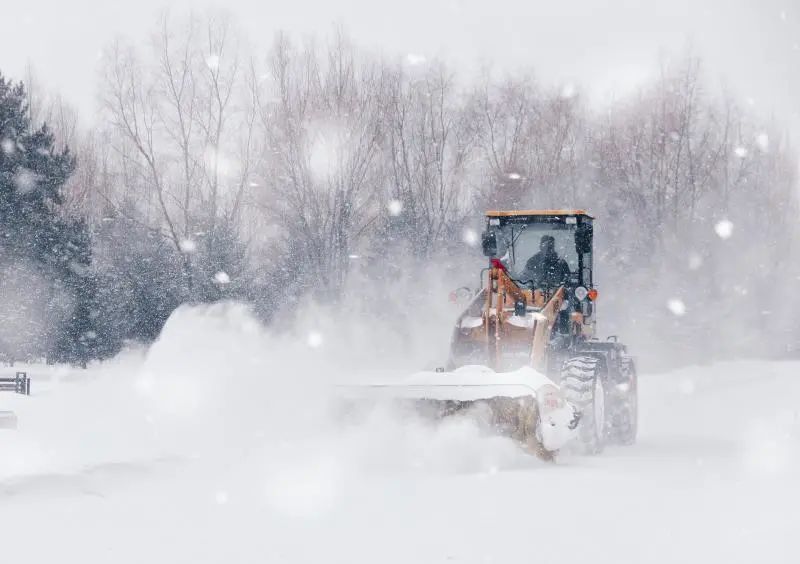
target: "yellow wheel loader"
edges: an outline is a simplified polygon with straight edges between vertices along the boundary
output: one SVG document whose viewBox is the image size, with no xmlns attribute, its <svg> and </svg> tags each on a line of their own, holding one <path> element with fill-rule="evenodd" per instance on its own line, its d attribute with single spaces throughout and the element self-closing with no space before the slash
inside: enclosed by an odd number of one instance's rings
<svg viewBox="0 0 800 564">
<path fill-rule="evenodd" d="M 380 394 L 396 402 L 410 404 L 416 412 L 435 417 L 472 415 L 485 429 L 514 438 L 525 449 L 547 460 L 568 443 L 585 453 L 600 453 L 606 443 L 633 444 L 637 429 L 637 379 L 634 361 L 615 336 L 601 342 L 595 337 L 597 292 L 593 278 L 593 218 L 581 210 L 488 211 L 481 245 L 489 263 L 481 274 L 481 289 L 468 293 L 470 302 L 453 327 L 448 366 L 435 372 L 421 372 L 400 383 L 359 386 L 359 391 L 373 397 Z"/>
</svg>

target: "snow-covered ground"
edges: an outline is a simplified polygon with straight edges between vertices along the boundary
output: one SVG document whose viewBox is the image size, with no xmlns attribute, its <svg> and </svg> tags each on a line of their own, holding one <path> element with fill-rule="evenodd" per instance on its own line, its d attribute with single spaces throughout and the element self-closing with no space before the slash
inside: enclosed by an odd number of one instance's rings
<svg viewBox="0 0 800 564">
<path fill-rule="evenodd" d="M 481 438 L 466 422 L 448 423 L 434 432 L 421 424 L 376 417 L 365 426 L 343 430 L 323 415 L 330 384 L 350 362 L 367 378 L 375 348 L 367 333 L 355 336 L 363 346 L 344 354 L 337 339 L 354 339 L 353 334 L 322 326 L 308 333 L 270 336 L 245 311 L 233 306 L 178 311 L 150 351 L 134 351 L 86 371 L 32 366 L 33 396 L 0 395 L 0 409 L 15 409 L 20 421 L 17 431 L 0 431 L 0 561 L 18 564 L 30 562 L 149 563 L 293 563 L 480 563 L 503 562 L 579 563 L 799 562 L 800 460 L 800 363 L 744 362 L 690 368 L 667 374 L 641 376 L 641 438 L 635 447 L 609 449 L 599 457 L 562 457 L 557 464 L 546 464 L 523 454 L 506 440 Z M 390 366 L 403 364 L 385 351 Z"/>
</svg>

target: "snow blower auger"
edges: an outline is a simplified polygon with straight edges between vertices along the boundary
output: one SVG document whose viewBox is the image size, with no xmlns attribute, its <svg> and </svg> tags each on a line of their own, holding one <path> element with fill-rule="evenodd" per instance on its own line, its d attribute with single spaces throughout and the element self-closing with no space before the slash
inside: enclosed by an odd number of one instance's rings
<svg viewBox="0 0 800 564">
<path fill-rule="evenodd" d="M 635 441 L 637 426 L 637 378 L 633 360 L 615 336 L 603 342 L 595 338 L 595 305 L 598 295 L 593 283 L 593 218 L 581 210 L 547 210 L 543 211 L 491 211 L 486 214 L 487 226 L 482 238 L 483 251 L 490 265 L 481 272 L 482 289 L 468 294 L 472 301 L 456 321 L 446 370 L 418 373 L 402 383 L 346 387 L 351 400 L 380 396 L 411 407 L 418 413 L 437 418 L 459 415 L 474 416 L 482 428 L 514 438 L 525 450 L 549 460 L 565 445 L 573 445 L 585 453 L 600 453 L 608 442 L 630 444 Z"/>
</svg>

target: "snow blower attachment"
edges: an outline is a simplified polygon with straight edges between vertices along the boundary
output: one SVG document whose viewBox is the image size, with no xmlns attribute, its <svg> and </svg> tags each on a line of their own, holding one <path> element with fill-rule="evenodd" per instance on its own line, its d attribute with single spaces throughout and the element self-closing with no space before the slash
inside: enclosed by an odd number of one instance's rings
<svg viewBox="0 0 800 564">
<path fill-rule="evenodd" d="M 482 288 L 473 294 L 472 301 L 455 322 L 447 371 L 422 372 L 401 383 L 345 387 L 353 406 L 367 396 L 412 406 L 415 412 L 436 418 L 460 415 L 474 416 L 482 428 L 513 438 L 528 451 L 548 460 L 567 443 L 586 453 L 599 453 L 607 442 L 629 444 L 635 441 L 637 421 L 637 381 L 633 360 L 614 336 L 603 342 L 594 337 L 597 293 L 593 281 L 593 218 L 582 210 L 547 210 L 543 211 L 491 211 L 486 214 L 487 226 L 482 238 L 483 251 L 490 265 L 481 272 Z"/>
</svg>

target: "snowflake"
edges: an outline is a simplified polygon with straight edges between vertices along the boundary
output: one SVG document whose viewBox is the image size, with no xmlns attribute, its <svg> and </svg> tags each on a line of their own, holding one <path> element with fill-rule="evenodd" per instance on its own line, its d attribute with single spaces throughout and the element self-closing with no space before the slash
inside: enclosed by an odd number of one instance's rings
<svg viewBox="0 0 800 564">
<path fill-rule="evenodd" d="M 667 307 L 674 315 L 679 316 L 683 316 L 686 312 L 686 308 L 685 304 L 681 299 L 677 298 L 673 298 L 667 301 Z"/>
<path fill-rule="evenodd" d="M 185 253 L 193 253 L 197 251 L 197 244 L 192 240 L 187 238 L 180 241 L 179 246 L 180 250 Z"/>
<path fill-rule="evenodd" d="M 220 62 L 220 56 L 216 54 L 210 54 L 206 59 L 206 64 L 209 69 L 215 69 L 219 68 Z"/>
<path fill-rule="evenodd" d="M 30 170 L 22 167 L 15 176 L 14 181 L 18 191 L 24 194 L 30 192 L 36 188 L 38 178 L 37 174 Z"/>
<path fill-rule="evenodd" d="M 517 173 L 510 173 L 506 176 L 510 179 L 513 180 L 517 180 L 521 179 L 521 175 Z"/>
<path fill-rule="evenodd" d="M 749 293 L 747 288 L 743 286 L 739 285 L 735 285 L 734 284 L 733 289 L 738 295 L 745 296 Z"/>
<path fill-rule="evenodd" d="M 765 133 L 760 133 L 756 138 L 756 143 L 759 148 L 762 152 L 767 152 L 769 149 L 769 136 Z"/>
<path fill-rule="evenodd" d="M 15 150 L 16 146 L 15 141 L 9 138 L 4 138 L 0 143 L 0 148 L 4 154 L 8 155 L 12 154 Z"/>
<path fill-rule="evenodd" d="M 390 215 L 395 216 L 399 216 L 402 212 L 403 208 L 403 204 L 399 200 L 393 199 L 388 202 L 387 207 Z"/>
<path fill-rule="evenodd" d="M 748 149 L 742 146 L 739 146 L 734 149 L 734 154 L 738 157 L 743 159 L 743 158 L 747 157 L 748 153 Z"/>
<path fill-rule="evenodd" d="M 723 219 L 716 223 L 714 228 L 717 235 L 722 239 L 727 239 L 731 237 L 733 233 L 734 225 L 732 222 L 726 219 Z"/>
<path fill-rule="evenodd" d="M 426 56 L 415 54 L 409 53 L 406 57 L 407 63 L 412 66 L 416 66 L 421 65 L 427 62 Z"/>
<path fill-rule="evenodd" d="M 308 346 L 315 348 L 319 348 L 323 343 L 323 337 L 321 333 L 313 331 L 308 334 L 307 341 Z"/>
<path fill-rule="evenodd" d="M 226 272 L 222 271 L 218 271 L 214 276 L 214 280 L 219 284 L 226 284 L 230 283 L 230 278 L 229 276 Z"/>
<path fill-rule="evenodd" d="M 470 246 L 476 246 L 478 242 L 478 235 L 476 231 L 469 228 L 465 228 L 462 234 L 462 239 L 464 243 Z"/>
</svg>

